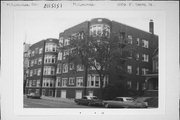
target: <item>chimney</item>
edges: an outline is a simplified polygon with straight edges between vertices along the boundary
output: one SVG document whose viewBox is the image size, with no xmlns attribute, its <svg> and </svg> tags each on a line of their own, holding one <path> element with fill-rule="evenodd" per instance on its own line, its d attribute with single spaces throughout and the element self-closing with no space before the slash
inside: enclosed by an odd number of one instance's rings
<svg viewBox="0 0 180 120">
<path fill-rule="evenodd" d="M 149 32 L 153 34 L 154 34 L 154 23 L 152 19 L 151 19 L 149 23 Z"/>
</svg>

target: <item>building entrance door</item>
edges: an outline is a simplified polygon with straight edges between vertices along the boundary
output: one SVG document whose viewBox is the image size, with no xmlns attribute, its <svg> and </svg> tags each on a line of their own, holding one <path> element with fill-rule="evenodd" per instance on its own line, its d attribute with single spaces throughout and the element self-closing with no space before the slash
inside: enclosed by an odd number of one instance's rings
<svg viewBox="0 0 180 120">
<path fill-rule="evenodd" d="M 61 98 L 66 98 L 66 90 L 62 90 L 61 93 Z"/>
<path fill-rule="evenodd" d="M 51 89 L 49 92 L 49 96 L 52 96 L 53 98 L 53 91 Z"/>
<path fill-rule="evenodd" d="M 82 91 L 81 90 L 77 90 L 75 96 L 76 99 L 81 99 L 82 97 Z"/>
</svg>

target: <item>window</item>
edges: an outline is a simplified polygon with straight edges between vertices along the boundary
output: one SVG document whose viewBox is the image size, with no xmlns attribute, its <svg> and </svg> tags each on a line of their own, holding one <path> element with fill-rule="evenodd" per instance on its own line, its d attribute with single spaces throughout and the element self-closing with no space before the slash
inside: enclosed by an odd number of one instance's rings
<svg viewBox="0 0 180 120">
<path fill-rule="evenodd" d="M 95 87 L 99 87 L 100 83 L 100 77 L 99 76 L 95 76 Z"/>
<path fill-rule="evenodd" d="M 50 80 L 50 87 L 54 87 L 54 80 Z"/>
<path fill-rule="evenodd" d="M 127 81 L 127 86 L 129 90 L 132 86 L 132 82 L 131 81 Z"/>
<path fill-rule="evenodd" d="M 59 74 L 61 73 L 61 70 L 62 64 L 58 64 L 57 67 L 57 69 L 56 73 Z"/>
<path fill-rule="evenodd" d="M 40 87 L 40 80 L 37 80 L 37 82 L 36 86 L 39 87 Z"/>
<path fill-rule="evenodd" d="M 127 68 L 127 72 L 130 74 L 132 74 L 132 66 L 129 66 L 128 64 Z"/>
<path fill-rule="evenodd" d="M 69 51 L 68 50 L 64 50 L 63 60 L 64 59 L 66 59 L 66 56 L 69 55 Z"/>
<path fill-rule="evenodd" d="M 59 46 L 62 47 L 63 47 L 63 37 L 60 37 L 59 40 Z"/>
<path fill-rule="evenodd" d="M 55 67 L 51 66 L 45 66 L 44 69 L 44 75 L 54 75 L 55 73 Z"/>
<path fill-rule="evenodd" d="M 59 52 L 58 55 L 58 60 L 62 60 L 62 52 Z"/>
<path fill-rule="evenodd" d="M 149 42 L 148 41 L 143 39 L 142 42 L 142 47 L 149 48 Z"/>
<path fill-rule="evenodd" d="M 38 74 L 37 73 L 37 69 L 34 69 L 34 75 Z"/>
<path fill-rule="evenodd" d="M 76 86 L 81 87 L 83 86 L 83 77 L 77 77 L 76 80 Z"/>
<path fill-rule="evenodd" d="M 88 75 L 88 79 L 87 84 L 88 87 L 99 87 L 100 85 L 100 79 L 99 75 Z M 105 78 L 103 79 L 105 80 Z M 105 82 L 106 81 L 104 81 L 104 82 Z"/>
<path fill-rule="evenodd" d="M 29 85 L 29 80 L 27 78 L 26 83 L 26 87 L 30 86 Z"/>
<path fill-rule="evenodd" d="M 45 50 L 45 52 L 56 52 L 57 49 L 57 45 L 54 43 L 46 43 Z"/>
<path fill-rule="evenodd" d="M 70 39 L 65 39 L 64 42 L 64 46 L 66 46 L 70 44 Z"/>
<path fill-rule="evenodd" d="M 42 63 L 42 58 L 39 58 L 38 61 L 38 65 L 41 65 Z"/>
<path fill-rule="evenodd" d="M 43 87 L 54 87 L 54 79 L 50 78 L 43 78 Z"/>
<path fill-rule="evenodd" d="M 34 75 L 33 74 L 33 70 L 30 70 L 30 76 Z"/>
<path fill-rule="evenodd" d="M 31 55 L 34 56 L 35 55 L 35 51 L 32 51 Z"/>
<path fill-rule="evenodd" d="M 120 32 L 119 35 L 119 39 L 125 39 L 125 32 Z"/>
<path fill-rule="evenodd" d="M 74 85 L 75 83 L 75 78 L 71 77 L 69 79 L 69 85 Z"/>
<path fill-rule="evenodd" d="M 37 75 L 40 76 L 41 72 L 41 68 L 38 68 Z"/>
<path fill-rule="evenodd" d="M 37 59 L 34 59 L 34 64 L 37 64 Z"/>
<path fill-rule="evenodd" d="M 67 78 L 62 78 L 62 87 L 66 87 L 67 85 Z"/>
<path fill-rule="evenodd" d="M 29 77 L 29 70 L 26 71 L 26 76 Z"/>
<path fill-rule="evenodd" d="M 132 36 L 130 35 L 128 35 L 128 42 L 127 40 L 128 44 L 132 44 Z"/>
<path fill-rule="evenodd" d="M 31 60 L 31 68 L 34 64 L 34 60 Z"/>
<path fill-rule="evenodd" d="M 63 73 L 67 73 L 68 71 L 68 64 L 63 64 Z"/>
<path fill-rule="evenodd" d="M 90 36 L 96 37 L 96 36 L 100 37 L 103 36 L 110 37 L 110 26 L 109 26 L 105 24 L 95 24 L 91 26 L 90 27 Z"/>
<path fill-rule="evenodd" d="M 136 56 L 136 60 L 139 60 L 139 53 L 137 53 Z"/>
<path fill-rule="evenodd" d="M 143 68 L 142 69 L 142 75 L 146 75 L 148 73 L 149 69 Z"/>
<path fill-rule="evenodd" d="M 147 62 L 149 61 L 149 55 L 143 54 L 142 57 L 143 58 L 142 61 Z"/>
<path fill-rule="evenodd" d="M 72 63 L 69 64 L 69 69 L 72 70 L 74 69 L 74 64 Z"/>
<path fill-rule="evenodd" d="M 61 77 L 57 77 L 56 80 L 56 87 L 62 86 L 61 85 Z"/>
<path fill-rule="evenodd" d="M 84 70 L 84 66 L 82 65 L 77 65 L 77 71 L 83 71 Z"/>
<path fill-rule="evenodd" d="M 45 65 L 47 63 L 55 63 L 56 61 L 56 56 L 54 55 L 45 55 L 44 61 Z"/>
<path fill-rule="evenodd" d="M 39 54 L 42 54 L 43 49 L 41 47 L 39 50 Z"/>
<path fill-rule="evenodd" d="M 36 80 L 32 80 L 32 86 L 36 86 Z"/>
<path fill-rule="evenodd" d="M 33 86 L 32 85 L 32 80 L 29 80 L 29 87 Z"/>
<path fill-rule="evenodd" d="M 140 39 L 138 37 L 136 40 L 136 45 L 139 46 L 140 44 Z"/>
</svg>

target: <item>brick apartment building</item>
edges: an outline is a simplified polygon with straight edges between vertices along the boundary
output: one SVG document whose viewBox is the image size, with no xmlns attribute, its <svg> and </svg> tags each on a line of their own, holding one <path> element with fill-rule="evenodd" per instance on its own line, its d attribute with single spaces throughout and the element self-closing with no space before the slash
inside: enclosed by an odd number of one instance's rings
<svg viewBox="0 0 180 120">
<path fill-rule="evenodd" d="M 30 48 L 29 67 L 27 80 L 26 85 L 26 93 L 35 92 L 40 93 L 40 95 L 42 90 L 42 95 L 49 96 L 65 98 L 80 98 L 84 95 L 84 91 L 86 88 L 86 95 L 92 95 L 99 96 L 100 82 L 100 77 L 92 67 L 88 72 L 87 86 L 85 86 L 85 74 L 84 67 L 80 64 L 76 66 L 72 63 L 70 63 L 65 59 L 68 54 L 70 47 L 70 40 L 77 37 L 82 38 L 92 36 L 102 35 L 102 31 L 106 31 L 106 36 L 111 39 L 118 35 L 119 40 L 123 39 L 126 43 L 126 47 L 124 49 L 130 53 L 124 67 L 125 71 L 127 71 L 128 75 L 126 79 L 126 83 L 129 87 L 129 89 L 137 90 L 145 88 L 145 75 L 152 72 L 152 59 L 154 50 L 158 47 L 158 36 L 154 34 L 154 25 L 153 21 L 149 21 L 149 32 L 144 31 L 115 21 L 111 21 L 107 19 L 101 18 L 96 18 L 89 21 L 86 21 L 68 29 L 63 32 L 59 34 L 59 40 L 53 39 L 49 39 L 33 44 Z M 104 79 L 104 87 L 109 83 L 113 82 L 112 77 L 111 79 L 107 75 Z M 52 50 L 47 52 L 45 48 L 49 45 L 48 44 L 54 44 L 54 48 L 50 49 Z M 46 61 L 48 58 L 51 62 Z M 44 71 L 43 73 L 40 71 Z"/>
<path fill-rule="evenodd" d="M 48 96 L 53 96 L 55 88 L 56 74 L 57 51 L 58 47 L 59 40 L 58 39 L 54 39 L 48 38 L 50 39 L 43 40 L 32 45 L 30 47 L 28 51 L 29 62 L 28 65 L 26 81 L 26 86 L 25 93 L 27 94 L 33 92 L 37 93 L 35 94 L 40 94 Z"/>
<path fill-rule="evenodd" d="M 85 85 L 84 81 L 85 73 L 82 65 L 75 66 L 71 63 L 69 63 L 65 60 L 65 56 L 69 53 L 68 52 L 70 41 L 72 37 L 77 37 L 84 38 L 82 37 L 101 35 L 104 30 L 106 31 L 106 35 L 110 38 L 113 38 L 113 36 L 118 35 L 120 39 L 124 39 L 127 44 L 125 48 L 130 54 L 127 61 L 124 69 L 129 73 L 128 77 L 126 79 L 126 83 L 130 89 L 138 90 L 145 86 L 144 79 L 145 79 L 144 75 L 152 71 L 152 59 L 153 52 L 158 45 L 158 36 L 154 34 L 153 21 L 149 23 L 150 28 L 149 32 L 144 31 L 119 23 L 115 21 L 111 21 L 107 19 L 97 18 L 90 21 L 86 21 L 82 23 L 70 28 L 59 34 L 59 39 L 61 47 L 61 51 L 58 54 L 57 72 L 55 96 L 57 97 L 70 98 L 81 98 L 84 93 Z M 88 76 L 86 91 L 86 95 L 94 95 L 99 96 L 100 81 L 97 73 L 89 71 Z M 104 80 L 105 85 L 113 81 L 113 80 L 106 76 Z M 77 67 L 77 71 L 73 72 L 74 67 Z"/>
</svg>

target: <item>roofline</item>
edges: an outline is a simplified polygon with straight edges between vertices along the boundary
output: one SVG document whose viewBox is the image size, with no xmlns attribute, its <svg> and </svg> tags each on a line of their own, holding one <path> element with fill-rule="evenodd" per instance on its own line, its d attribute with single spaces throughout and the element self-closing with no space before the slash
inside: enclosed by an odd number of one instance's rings
<svg viewBox="0 0 180 120">
<path fill-rule="evenodd" d="M 119 23 L 123 25 L 131 28 L 136 29 L 143 32 L 156 36 L 157 37 L 159 36 L 153 33 L 153 34 L 151 32 L 145 31 L 141 29 L 134 27 L 131 26 L 126 24 L 122 23 L 112 20 L 111 22 L 114 22 Z"/>
</svg>

